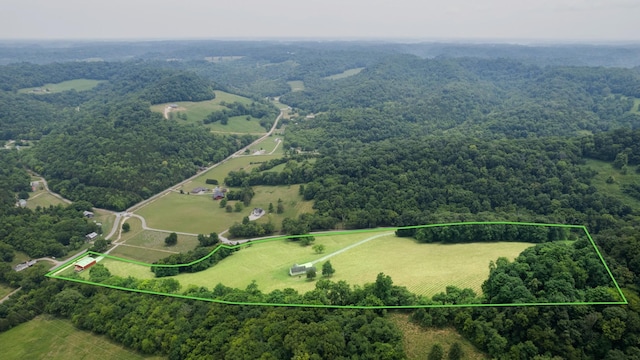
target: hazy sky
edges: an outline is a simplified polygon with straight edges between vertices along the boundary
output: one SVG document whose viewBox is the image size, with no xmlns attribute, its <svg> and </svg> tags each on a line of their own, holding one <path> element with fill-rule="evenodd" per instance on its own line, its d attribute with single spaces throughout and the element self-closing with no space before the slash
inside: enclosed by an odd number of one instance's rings
<svg viewBox="0 0 640 360">
<path fill-rule="evenodd" d="M 0 39 L 164 39 L 187 38 L 403 38 L 426 39 L 489 39 L 588 40 L 640 41 L 640 0 L 360 0 L 104 0 L 2 0 L 0 11 Z"/>
</svg>

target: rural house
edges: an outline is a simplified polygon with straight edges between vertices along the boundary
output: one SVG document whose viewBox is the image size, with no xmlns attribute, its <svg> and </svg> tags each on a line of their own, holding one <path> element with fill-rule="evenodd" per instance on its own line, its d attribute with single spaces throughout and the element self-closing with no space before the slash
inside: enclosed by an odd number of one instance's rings
<svg viewBox="0 0 640 360">
<path fill-rule="evenodd" d="M 84 211 L 83 214 L 84 217 L 88 218 L 92 218 L 94 217 L 94 213 L 90 211 Z"/>
<path fill-rule="evenodd" d="M 289 271 L 289 275 L 292 276 L 305 275 L 308 270 L 311 269 L 316 269 L 311 263 L 307 263 L 305 264 L 295 264 L 291 267 Z"/>
<path fill-rule="evenodd" d="M 200 194 L 204 193 L 209 190 L 208 189 L 203 187 L 197 187 L 192 190 L 191 191 L 192 194 Z"/>
<path fill-rule="evenodd" d="M 90 233 L 85 236 L 87 241 L 91 241 L 97 238 L 98 236 L 99 235 L 95 232 L 91 232 L 93 233 Z"/>
<path fill-rule="evenodd" d="M 213 191 L 213 199 L 215 200 L 219 200 L 225 197 L 224 191 L 219 187 L 215 187 Z"/>
</svg>

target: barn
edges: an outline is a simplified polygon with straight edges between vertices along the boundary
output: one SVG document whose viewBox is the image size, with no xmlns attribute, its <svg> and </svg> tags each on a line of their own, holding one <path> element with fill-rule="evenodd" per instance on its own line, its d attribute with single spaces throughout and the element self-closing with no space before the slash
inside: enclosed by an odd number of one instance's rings
<svg viewBox="0 0 640 360">
<path fill-rule="evenodd" d="M 96 259 L 88 256 L 83 258 L 74 264 L 74 269 L 77 273 L 78 272 L 82 271 L 96 264 Z"/>
</svg>

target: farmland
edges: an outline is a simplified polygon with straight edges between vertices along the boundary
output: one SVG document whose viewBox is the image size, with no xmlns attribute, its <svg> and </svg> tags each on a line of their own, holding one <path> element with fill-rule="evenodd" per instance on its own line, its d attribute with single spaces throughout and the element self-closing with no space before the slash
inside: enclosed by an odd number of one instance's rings
<svg viewBox="0 0 640 360">
<path fill-rule="evenodd" d="M 341 73 L 328 76 L 323 79 L 332 80 L 336 80 L 348 77 L 359 74 L 365 68 L 361 67 L 360 68 L 356 68 L 345 70 L 345 71 Z"/>
<path fill-rule="evenodd" d="M 533 245 L 527 243 L 505 242 L 444 245 L 440 244 L 421 244 L 409 238 L 399 238 L 388 232 L 365 232 L 349 234 L 317 236 L 315 243 L 325 245 L 324 254 L 316 254 L 311 247 L 304 247 L 295 242 L 287 240 L 273 240 L 242 246 L 241 250 L 206 271 L 182 274 L 175 277 L 185 288 L 191 285 L 213 287 L 219 283 L 232 287 L 244 288 L 255 280 L 260 290 L 270 292 L 277 289 L 292 288 L 302 293 L 313 289 L 316 283 L 307 281 L 305 277 L 290 277 L 287 270 L 295 263 L 312 262 L 346 247 L 366 239 L 370 240 L 341 253 L 336 254 L 329 259 L 336 270 L 333 281 L 343 280 L 353 285 L 361 285 L 375 281 L 376 275 L 381 272 L 390 275 L 396 285 L 405 286 L 413 293 L 430 296 L 445 290 L 446 286 L 453 285 L 462 288 L 470 288 L 480 294 L 481 284 L 488 277 L 490 261 L 494 261 L 499 257 L 515 258 L 525 249 Z M 152 276 L 148 268 L 138 265 L 118 262 L 114 260 L 104 260 L 113 275 L 148 278 Z M 323 262 L 317 262 L 316 267 L 320 267 Z"/>
<path fill-rule="evenodd" d="M 230 171 L 236 171 L 241 170 L 250 171 L 261 162 L 281 157 L 277 154 L 260 156 L 245 156 L 231 159 L 202 174 L 181 188 L 184 193 L 172 192 L 160 198 L 140 209 L 136 213 L 144 217 L 148 227 L 183 232 L 208 234 L 212 232 L 221 232 L 229 228 L 235 222 L 241 222 L 243 217 L 248 215 L 253 207 L 260 207 L 267 210 L 270 203 L 277 205 L 278 199 L 283 199 L 285 210 L 283 214 L 270 214 L 259 221 L 267 221 L 271 219 L 278 229 L 282 220 L 287 217 L 295 217 L 303 213 L 312 212 L 313 201 L 305 201 L 298 195 L 299 185 L 283 186 L 257 186 L 253 187 L 255 194 L 249 207 L 241 212 L 235 212 L 229 213 L 219 206 L 219 202 L 212 200 L 211 193 L 200 195 L 186 195 L 193 189 L 197 187 L 212 188 L 216 185 L 205 184 L 207 179 L 215 179 L 221 184 Z M 272 142 L 274 137 L 268 137 L 265 141 Z M 235 202 L 229 202 L 232 206 Z"/>
<path fill-rule="evenodd" d="M 195 102 L 189 102 L 189 101 L 159 104 L 151 106 L 151 110 L 161 113 L 164 113 L 166 107 L 171 104 L 177 105 L 177 108 L 172 110 L 172 113 L 179 113 L 186 114 L 187 120 L 178 119 L 177 121 L 188 123 L 201 123 L 212 111 L 220 111 L 227 108 L 222 103 L 229 103 L 238 102 L 246 105 L 253 101 L 248 98 L 216 90 L 214 99 L 205 101 Z M 230 117 L 227 125 L 223 125 L 218 122 L 205 125 L 209 129 L 214 132 L 251 133 L 265 133 L 266 129 L 261 126 L 257 118 L 250 117 L 248 121 L 246 120 L 247 116 Z"/>
<path fill-rule="evenodd" d="M 264 217 L 265 221 L 272 220 L 278 229 L 282 220 L 287 217 L 294 217 L 299 214 L 312 211 L 312 202 L 304 201 L 298 193 L 299 185 L 289 186 L 254 186 L 255 195 L 249 207 L 240 212 L 227 212 L 219 206 L 219 201 L 212 200 L 211 195 L 189 195 L 172 192 L 162 197 L 141 209 L 137 213 L 145 218 L 148 227 L 152 228 L 183 232 L 208 234 L 212 232 L 221 232 L 227 229 L 236 222 L 241 222 L 243 217 L 248 215 L 254 207 L 260 207 L 267 210 L 270 202 L 277 206 L 278 199 L 283 199 L 285 210 L 283 214 L 270 214 Z M 234 205 L 234 201 L 228 203 Z"/>
<path fill-rule="evenodd" d="M 300 80 L 297 80 L 293 81 L 289 81 L 287 82 L 290 87 L 292 92 L 301 91 L 302 91 L 305 89 L 304 82 Z"/>
<path fill-rule="evenodd" d="M 45 94 L 52 93 L 57 93 L 65 91 L 73 90 L 78 91 L 84 91 L 89 90 L 95 87 L 99 84 L 105 82 L 100 80 L 80 79 L 76 79 L 53 84 L 45 84 L 39 87 L 27 88 L 18 90 L 19 93 Z"/>
<path fill-rule="evenodd" d="M 76 329 L 69 320 L 57 319 L 42 316 L 0 334 L 0 341 L 2 345 L 3 359 L 45 359 L 91 358 L 99 354 L 100 359 L 159 359 L 159 357 L 152 357 L 144 356 L 127 349 L 108 340 L 104 337 Z"/>
</svg>

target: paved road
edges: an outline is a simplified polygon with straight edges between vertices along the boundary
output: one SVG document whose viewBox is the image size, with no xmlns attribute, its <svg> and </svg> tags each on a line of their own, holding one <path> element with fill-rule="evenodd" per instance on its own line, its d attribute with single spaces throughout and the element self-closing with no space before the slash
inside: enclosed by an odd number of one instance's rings
<svg viewBox="0 0 640 360">
<path fill-rule="evenodd" d="M 200 176 L 202 172 L 208 171 L 222 164 L 231 159 L 239 156 L 243 154 L 247 149 L 263 140 L 268 137 L 274 132 L 279 121 L 282 117 L 284 113 L 284 110 L 281 111 L 277 118 L 276 118 L 272 127 L 267 133 L 255 141 L 232 154 L 226 158 L 219 162 L 210 166 L 201 172 L 199 172 L 191 177 L 180 182 L 156 194 L 151 197 L 136 204 L 132 206 L 125 211 L 129 212 L 133 212 L 137 210 L 151 202 L 155 201 L 160 197 L 165 195 L 169 192 L 191 181 Z"/>
</svg>

